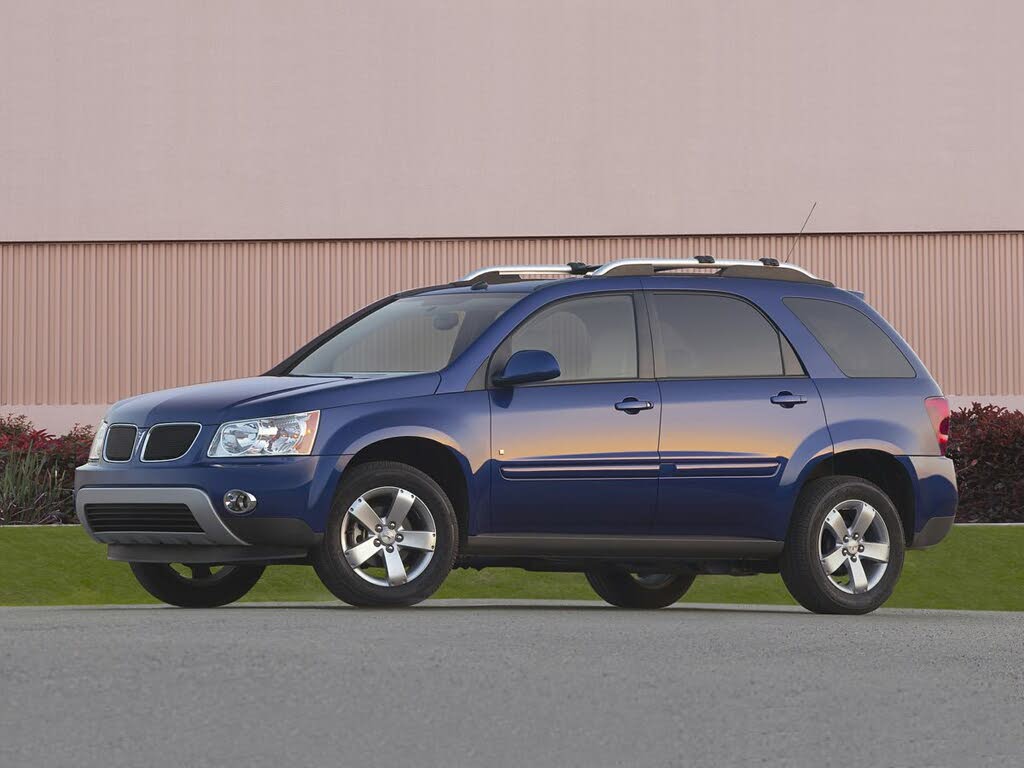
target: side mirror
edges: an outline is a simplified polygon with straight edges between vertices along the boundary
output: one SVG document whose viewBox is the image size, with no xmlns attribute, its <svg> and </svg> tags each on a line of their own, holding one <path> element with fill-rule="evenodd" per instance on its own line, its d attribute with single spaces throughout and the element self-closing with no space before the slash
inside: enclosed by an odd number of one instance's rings
<svg viewBox="0 0 1024 768">
<path fill-rule="evenodd" d="M 552 380 L 560 376 L 561 372 L 558 364 L 553 355 L 546 351 L 536 350 L 520 350 L 510 357 L 501 373 L 495 376 L 493 380 L 496 385 L 506 387 L 529 383 Z"/>
</svg>

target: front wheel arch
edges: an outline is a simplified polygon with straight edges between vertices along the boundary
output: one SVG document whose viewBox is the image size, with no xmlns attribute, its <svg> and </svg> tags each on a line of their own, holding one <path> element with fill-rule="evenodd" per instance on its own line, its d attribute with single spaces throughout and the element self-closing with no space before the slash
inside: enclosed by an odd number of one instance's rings
<svg viewBox="0 0 1024 768">
<path fill-rule="evenodd" d="M 409 436 L 387 438 L 371 443 L 360 449 L 348 463 L 338 480 L 336 491 L 340 490 L 347 476 L 357 467 L 370 462 L 383 461 L 399 462 L 415 468 L 431 477 L 444 491 L 455 510 L 459 530 L 460 546 L 464 544 L 468 535 L 470 510 L 468 473 L 468 463 L 464 457 L 445 444 L 429 438 Z"/>
</svg>

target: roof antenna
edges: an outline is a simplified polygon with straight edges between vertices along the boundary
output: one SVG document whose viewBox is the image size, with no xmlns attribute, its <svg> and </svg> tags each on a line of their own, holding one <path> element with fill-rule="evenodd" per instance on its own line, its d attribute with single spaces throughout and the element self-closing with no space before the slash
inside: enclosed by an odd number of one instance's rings
<svg viewBox="0 0 1024 768">
<path fill-rule="evenodd" d="M 797 242 L 800 238 L 816 207 L 818 201 L 814 201 L 797 235 L 794 239 L 786 256 L 785 262 L 788 262 Z"/>
</svg>

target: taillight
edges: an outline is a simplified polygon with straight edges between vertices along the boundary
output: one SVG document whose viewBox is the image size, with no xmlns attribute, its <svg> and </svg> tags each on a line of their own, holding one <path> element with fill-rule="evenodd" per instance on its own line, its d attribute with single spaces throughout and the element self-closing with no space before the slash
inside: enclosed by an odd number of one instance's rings
<svg viewBox="0 0 1024 768">
<path fill-rule="evenodd" d="M 946 397 L 930 397 L 925 399 L 925 404 L 937 438 L 940 455 L 946 455 L 949 440 L 950 420 L 950 406 Z"/>
</svg>

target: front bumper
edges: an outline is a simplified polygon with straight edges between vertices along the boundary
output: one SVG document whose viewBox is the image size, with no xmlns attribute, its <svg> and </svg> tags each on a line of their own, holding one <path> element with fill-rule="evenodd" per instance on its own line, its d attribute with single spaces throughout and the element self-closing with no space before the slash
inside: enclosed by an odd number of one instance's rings
<svg viewBox="0 0 1024 768">
<path fill-rule="evenodd" d="M 107 544 L 110 559 L 145 562 L 216 562 L 267 561 L 303 559 L 321 536 L 340 475 L 350 456 L 309 456 L 246 461 L 152 464 L 95 462 L 77 469 L 75 503 L 77 515 L 87 533 L 96 541 Z M 90 526 L 87 506 L 94 505 L 109 510 L 123 504 L 141 508 L 138 514 L 147 516 L 147 505 L 185 505 L 197 524 L 163 529 L 149 524 L 127 525 L 113 529 L 108 525 Z M 224 510 L 221 504 L 224 494 L 235 487 L 254 493 L 259 502 L 250 514 L 235 516 Z"/>
<path fill-rule="evenodd" d="M 76 513 L 84 529 L 95 541 L 108 544 L 108 559 L 132 562 L 164 562 L 219 563 L 305 559 L 309 549 L 319 538 L 305 522 L 291 518 L 261 518 L 225 520 L 218 515 L 208 495 L 200 489 L 184 487 L 114 487 L 92 486 L 79 489 L 75 497 Z M 179 504 L 188 508 L 201 531 L 167 530 L 163 531 L 143 530 L 112 530 L 96 531 L 91 523 L 87 508 L 129 506 L 144 507 L 156 504 Z"/>
<path fill-rule="evenodd" d="M 85 531 L 97 542 L 111 544 L 226 545 L 243 546 L 248 543 L 233 533 L 217 514 L 207 493 L 195 488 L 181 487 L 106 487 L 98 486 L 81 488 L 75 495 L 76 514 Z M 180 504 L 186 506 L 201 528 L 201 532 L 183 531 L 155 531 L 139 530 L 95 531 L 86 512 L 87 507 L 108 506 L 113 507 L 129 505 L 142 507 L 155 504 Z"/>
</svg>

